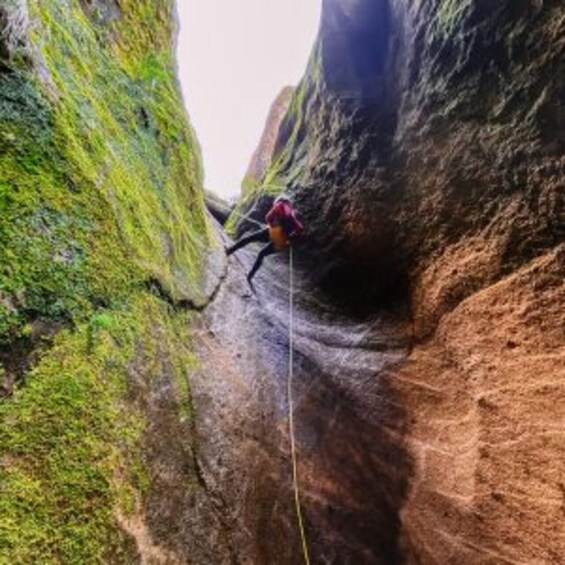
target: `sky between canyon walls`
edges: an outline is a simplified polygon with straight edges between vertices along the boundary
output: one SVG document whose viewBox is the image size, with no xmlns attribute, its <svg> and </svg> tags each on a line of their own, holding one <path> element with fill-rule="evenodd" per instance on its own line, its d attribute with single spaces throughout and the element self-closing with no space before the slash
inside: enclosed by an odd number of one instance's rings
<svg viewBox="0 0 565 565">
<path fill-rule="evenodd" d="M 179 73 L 188 110 L 202 147 L 206 177 L 205 187 L 224 197 L 232 197 L 237 195 L 253 152 L 258 144 L 270 106 L 284 85 L 296 85 L 303 75 L 319 27 L 321 0 L 176 0 L 181 27 L 178 44 Z"/>
</svg>

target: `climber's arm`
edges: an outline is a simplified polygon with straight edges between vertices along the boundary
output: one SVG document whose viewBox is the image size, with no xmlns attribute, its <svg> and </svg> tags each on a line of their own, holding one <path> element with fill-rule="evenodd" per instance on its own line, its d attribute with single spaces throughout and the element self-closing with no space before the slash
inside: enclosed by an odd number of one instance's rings
<svg viewBox="0 0 565 565">
<path fill-rule="evenodd" d="M 282 208 L 283 204 L 279 203 L 271 208 L 271 209 L 266 216 L 266 222 L 270 225 L 274 225 L 278 223 L 283 212 Z"/>
</svg>

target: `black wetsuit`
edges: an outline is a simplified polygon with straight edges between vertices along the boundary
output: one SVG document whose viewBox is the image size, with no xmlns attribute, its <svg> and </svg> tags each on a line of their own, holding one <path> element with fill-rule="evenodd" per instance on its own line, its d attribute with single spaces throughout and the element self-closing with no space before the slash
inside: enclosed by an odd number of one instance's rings
<svg viewBox="0 0 565 565">
<path fill-rule="evenodd" d="M 259 242 L 268 243 L 260 251 L 252 268 L 247 276 L 248 281 L 251 281 L 254 276 L 261 266 L 264 258 L 276 252 L 274 244 L 270 241 L 269 228 L 267 227 L 244 237 L 227 250 L 227 254 L 228 256 L 243 247 L 253 242 Z"/>
</svg>

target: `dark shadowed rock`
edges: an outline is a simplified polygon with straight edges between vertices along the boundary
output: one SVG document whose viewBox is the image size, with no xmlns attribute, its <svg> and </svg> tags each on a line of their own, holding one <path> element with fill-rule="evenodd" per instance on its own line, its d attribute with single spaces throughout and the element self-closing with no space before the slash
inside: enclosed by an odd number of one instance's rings
<svg viewBox="0 0 565 565">
<path fill-rule="evenodd" d="M 205 191 L 205 201 L 207 209 L 217 222 L 224 226 L 234 208 L 234 205 L 229 203 L 211 191 Z"/>
</svg>

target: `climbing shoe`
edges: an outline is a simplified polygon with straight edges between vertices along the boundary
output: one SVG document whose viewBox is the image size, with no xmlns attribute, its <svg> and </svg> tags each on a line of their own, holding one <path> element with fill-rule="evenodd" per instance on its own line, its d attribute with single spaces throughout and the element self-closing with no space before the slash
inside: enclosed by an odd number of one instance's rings
<svg viewBox="0 0 565 565">
<path fill-rule="evenodd" d="M 256 294 L 256 290 L 252 281 L 252 276 L 251 278 L 248 274 L 247 276 L 247 281 L 251 290 L 253 294 Z"/>
</svg>

